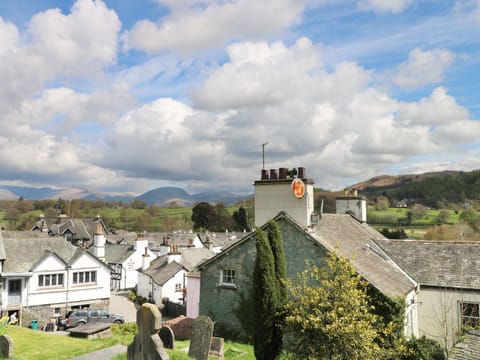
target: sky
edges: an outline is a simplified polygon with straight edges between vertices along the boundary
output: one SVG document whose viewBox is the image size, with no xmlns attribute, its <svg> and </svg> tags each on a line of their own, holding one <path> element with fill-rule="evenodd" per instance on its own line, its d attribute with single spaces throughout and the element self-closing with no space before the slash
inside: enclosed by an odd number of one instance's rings
<svg viewBox="0 0 480 360">
<path fill-rule="evenodd" d="M 338 190 L 378 175 L 393 175 L 445 170 L 471 170 L 480 168 L 480 1 L 415 0 L 79 0 L 1 0 L 0 5 L 0 185 L 67 187 L 81 188 L 99 192 L 139 194 L 158 187 L 178 186 L 190 193 L 209 191 L 253 192 L 253 182 L 259 179 L 265 158 L 265 169 L 303 167 L 319 188 Z"/>
</svg>

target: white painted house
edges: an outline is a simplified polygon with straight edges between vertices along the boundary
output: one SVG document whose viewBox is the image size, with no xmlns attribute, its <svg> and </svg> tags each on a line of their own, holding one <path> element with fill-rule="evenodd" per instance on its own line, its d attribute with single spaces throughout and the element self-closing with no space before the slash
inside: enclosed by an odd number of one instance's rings
<svg viewBox="0 0 480 360">
<path fill-rule="evenodd" d="M 29 326 L 31 319 L 37 319 L 40 326 L 54 321 L 60 316 L 64 316 L 69 309 L 91 307 L 106 309 L 109 303 L 110 295 L 110 274 L 111 268 L 94 255 L 71 244 L 62 237 L 41 236 L 25 232 L 0 233 L 0 295 L 2 316 L 16 311 L 22 325 Z"/>
<path fill-rule="evenodd" d="M 94 246 L 88 250 L 112 268 L 111 279 L 111 289 L 120 290 L 131 289 L 138 285 L 138 269 L 143 268 L 147 268 L 152 260 L 158 257 L 154 252 L 149 249 L 147 240 L 142 235 L 138 236 L 133 245 L 121 244 L 108 244 L 104 235 L 101 227 L 97 227 L 94 239 Z"/>
<path fill-rule="evenodd" d="M 186 267 L 175 261 L 169 262 L 166 257 L 161 257 L 152 262 L 150 267 L 147 269 L 142 269 L 138 271 L 139 275 L 139 279 L 137 289 L 137 295 L 144 297 L 149 301 L 159 306 L 163 303 L 163 299 L 179 304 L 184 304 L 185 277 L 188 271 Z"/>
</svg>

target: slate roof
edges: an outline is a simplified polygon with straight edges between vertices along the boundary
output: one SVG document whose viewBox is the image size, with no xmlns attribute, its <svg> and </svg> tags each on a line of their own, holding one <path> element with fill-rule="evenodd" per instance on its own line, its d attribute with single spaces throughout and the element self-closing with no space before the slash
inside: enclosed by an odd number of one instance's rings
<svg viewBox="0 0 480 360">
<path fill-rule="evenodd" d="M 3 232 L 2 241 L 5 251 L 6 260 L 5 261 L 3 271 L 8 273 L 25 272 L 29 272 L 40 259 L 46 255 L 45 252 L 52 252 L 58 255 L 63 261 L 70 262 L 74 257 L 76 253 L 79 249 L 68 242 L 62 237 L 52 237 L 44 233 L 42 237 L 30 237 L 27 232 L 23 238 L 16 232 L 9 234 L 9 232 Z"/>
<path fill-rule="evenodd" d="M 222 249 L 226 248 L 235 242 L 243 238 L 247 233 L 239 232 L 206 232 L 205 234 L 199 235 L 201 240 L 204 245 L 210 248 L 216 247 L 220 247 Z"/>
<path fill-rule="evenodd" d="M 416 287 L 416 282 L 410 277 L 376 244 L 374 240 L 384 239 L 383 235 L 366 224 L 362 224 L 350 215 L 346 214 L 323 214 L 315 227 L 315 233 L 307 232 L 291 217 L 286 213 L 282 211 L 272 220 L 286 219 L 300 232 L 307 234 L 312 241 L 316 242 L 327 250 L 332 251 L 349 259 L 357 273 L 386 296 L 393 297 L 406 295 Z M 227 254 L 227 249 L 235 247 L 252 238 L 255 233 L 249 233 L 241 240 L 236 242 L 214 257 L 200 264 L 199 269 L 206 265 Z M 268 224 L 261 226 L 265 228 Z"/>
<path fill-rule="evenodd" d="M 151 266 L 147 269 L 138 271 L 147 275 L 152 278 L 154 282 L 162 286 L 170 279 L 181 270 L 184 269 L 188 271 L 184 266 L 174 261 L 165 265 L 164 261 L 160 261 Z"/>
<path fill-rule="evenodd" d="M 377 245 L 374 240 L 384 239 L 384 236 L 368 225 L 360 222 L 348 214 L 323 214 L 315 227 L 315 232 L 312 236 L 322 245 L 329 250 L 348 258 L 359 275 L 385 295 L 390 296 L 403 296 L 407 294 L 416 287 L 416 283 L 390 258 Z"/>
<path fill-rule="evenodd" d="M 451 360 L 465 360 L 480 359 L 480 331 L 476 330 L 471 330 L 462 336 L 462 341 L 456 344 L 453 349 L 448 359 Z"/>
<path fill-rule="evenodd" d="M 62 217 L 55 219 L 40 219 L 32 228 L 32 230 L 36 229 L 41 230 L 44 222 L 48 229 L 48 233 L 54 236 L 63 235 L 68 231 L 72 233 L 72 239 L 74 242 L 79 241 L 86 241 L 86 247 L 90 246 L 93 241 L 93 236 L 96 229 L 96 226 L 99 221 L 103 228 L 104 234 L 108 235 L 109 232 L 106 226 L 100 217 L 96 217 L 95 219 L 73 219 Z"/>
<path fill-rule="evenodd" d="M 122 263 L 127 259 L 133 254 L 135 253 L 134 247 L 130 245 L 112 244 L 105 244 L 105 262 L 112 264 L 118 264 Z"/>
<path fill-rule="evenodd" d="M 216 255 L 207 248 L 187 248 L 181 250 L 182 258 L 182 263 L 190 270 L 194 269 L 196 265 L 197 265 L 206 260 Z"/>
<path fill-rule="evenodd" d="M 447 287 L 451 288 L 474 289 L 480 289 L 480 243 L 476 242 L 421 241 L 417 240 L 390 240 L 384 239 L 377 242 L 385 251 L 395 261 L 411 276 L 422 286 Z"/>
</svg>

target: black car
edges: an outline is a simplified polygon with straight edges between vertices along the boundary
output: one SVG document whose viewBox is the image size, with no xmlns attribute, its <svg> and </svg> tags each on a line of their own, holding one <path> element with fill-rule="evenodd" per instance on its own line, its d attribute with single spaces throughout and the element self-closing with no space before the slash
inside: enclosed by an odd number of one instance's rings
<svg viewBox="0 0 480 360">
<path fill-rule="evenodd" d="M 124 324 L 124 318 L 122 315 L 112 314 L 107 311 L 101 310 L 73 310 L 68 313 L 66 318 L 62 321 L 62 325 L 68 328 L 84 325 L 88 323 L 105 323 Z"/>
</svg>

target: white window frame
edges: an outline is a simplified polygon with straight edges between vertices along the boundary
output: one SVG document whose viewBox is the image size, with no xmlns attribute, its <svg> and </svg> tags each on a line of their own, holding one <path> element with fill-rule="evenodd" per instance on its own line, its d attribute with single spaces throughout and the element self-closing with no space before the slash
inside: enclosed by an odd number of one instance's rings
<svg viewBox="0 0 480 360">
<path fill-rule="evenodd" d="M 60 288 L 64 287 L 65 282 L 64 281 L 64 273 L 51 273 L 49 274 L 39 274 L 38 277 L 38 288 Z"/>
<path fill-rule="evenodd" d="M 220 272 L 220 281 L 218 285 L 220 287 L 227 288 L 236 289 L 237 285 L 236 284 L 236 280 L 237 274 L 235 269 L 231 268 L 223 268 Z"/>
<path fill-rule="evenodd" d="M 73 272 L 72 279 L 72 284 L 75 285 L 90 285 L 97 284 L 97 272 L 98 271 L 95 270 L 91 271 L 77 271 Z"/>
</svg>

